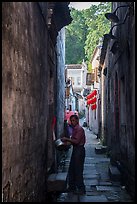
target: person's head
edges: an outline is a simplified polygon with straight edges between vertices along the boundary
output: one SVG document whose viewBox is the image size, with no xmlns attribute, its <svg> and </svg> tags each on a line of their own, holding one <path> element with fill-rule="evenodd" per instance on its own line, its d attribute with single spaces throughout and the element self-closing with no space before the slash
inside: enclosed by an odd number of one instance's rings
<svg viewBox="0 0 137 204">
<path fill-rule="evenodd" d="M 77 115 L 75 114 L 76 115 L 71 115 L 70 117 L 71 125 L 75 127 L 78 123 L 79 125 L 79 119 Z"/>
</svg>

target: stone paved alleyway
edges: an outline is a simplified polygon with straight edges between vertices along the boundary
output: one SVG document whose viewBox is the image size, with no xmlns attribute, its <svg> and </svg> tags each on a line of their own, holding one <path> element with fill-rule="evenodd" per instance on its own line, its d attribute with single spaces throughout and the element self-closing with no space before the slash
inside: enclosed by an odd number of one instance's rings
<svg viewBox="0 0 137 204">
<path fill-rule="evenodd" d="M 120 182 L 112 182 L 110 179 L 108 171 L 108 166 L 110 163 L 110 159 L 106 156 L 105 152 L 104 154 L 96 154 L 95 151 L 95 147 L 100 146 L 99 141 L 96 136 L 96 135 L 86 128 L 83 129 L 85 129 L 86 137 L 86 146 L 85 144 L 86 151 L 86 155 L 84 169 L 84 180 L 86 188 L 86 194 L 84 195 L 76 195 L 72 193 L 67 193 L 65 192 L 61 193 L 57 199 L 57 202 L 132 202 L 132 200 L 129 195 L 126 191 L 124 187 L 125 186 L 121 186 Z M 65 165 L 66 169 L 67 170 L 69 163 L 69 155 L 67 159 L 66 157 L 66 161 Z"/>
</svg>

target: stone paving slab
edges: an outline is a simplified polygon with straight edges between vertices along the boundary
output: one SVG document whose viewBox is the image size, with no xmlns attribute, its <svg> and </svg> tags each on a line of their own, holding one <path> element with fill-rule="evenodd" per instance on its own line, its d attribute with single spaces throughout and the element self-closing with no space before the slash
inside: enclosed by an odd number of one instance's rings
<svg viewBox="0 0 137 204">
<path fill-rule="evenodd" d="M 85 163 L 84 166 L 84 168 L 88 167 L 91 168 L 95 167 L 95 164 L 89 164 Z"/>
<path fill-rule="evenodd" d="M 108 191 L 108 192 L 107 194 L 107 190 L 105 194 L 108 200 L 108 201 L 115 202 L 133 202 L 130 197 L 127 193 L 128 192 L 126 192 L 122 190 L 120 191 Z"/>
<path fill-rule="evenodd" d="M 85 185 L 95 186 L 99 184 L 98 179 L 89 179 L 87 180 L 88 179 L 84 180 Z"/>
<path fill-rule="evenodd" d="M 97 191 L 120 191 L 120 187 L 108 186 L 96 186 Z"/>
<path fill-rule="evenodd" d="M 60 197 L 58 198 L 57 202 L 78 202 L 78 195 L 76 195 L 72 193 L 62 193 Z"/>
<path fill-rule="evenodd" d="M 90 161 L 94 159 L 94 157 L 90 157 L 86 156 L 85 161 L 88 160 Z"/>
<path fill-rule="evenodd" d="M 97 174 L 94 175 L 86 174 L 84 175 L 84 179 L 98 179 L 99 177 L 99 175 Z"/>
<path fill-rule="evenodd" d="M 92 186 L 87 184 L 86 187 L 86 192 L 92 192 L 93 190 L 96 191 L 96 186 L 94 186 L 90 187 Z"/>
<path fill-rule="evenodd" d="M 112 182 L 106 181 L 100 181 L 99 184 L 101 186 L 112 186 Z"/>
<path fill-rule="evenodd" d="M 92 169 L 87 168 L 89 169 L 84 169 L 83 174 L 84 175 L 88 174 L 91 175 L 89 174 L 96 175 L 98 174 L 97 171 L 98 170 Z"/>
<path fill-rule="evenodd" d="M 94 161 L 95 163 L 100 162 L 108 162 L 109 163 L 110 162 L 110 158 L 106 158 L 98 157 L 99 158 L 95 158 Z"/>
<path fill-rule="evenodd" d="M 105 197 L 107 196 L 101 195 L 97 196 L 80 196 L 80 200 L 79 198 L 80 202 L 108 202 L 107 198 Z"/>
</svg>

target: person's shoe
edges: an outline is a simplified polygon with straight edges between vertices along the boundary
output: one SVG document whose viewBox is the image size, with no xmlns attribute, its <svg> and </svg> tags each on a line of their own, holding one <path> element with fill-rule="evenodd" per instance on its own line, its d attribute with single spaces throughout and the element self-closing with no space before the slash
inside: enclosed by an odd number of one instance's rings
<svg viewBox="0 0 137 204">
<path fill-rule="evenodd" d="M 79 189 L 72 192 L 75 194 L 82 195 L 86 194 L 86 191 L 84 190 L 79 190 Z"/>
</svg>

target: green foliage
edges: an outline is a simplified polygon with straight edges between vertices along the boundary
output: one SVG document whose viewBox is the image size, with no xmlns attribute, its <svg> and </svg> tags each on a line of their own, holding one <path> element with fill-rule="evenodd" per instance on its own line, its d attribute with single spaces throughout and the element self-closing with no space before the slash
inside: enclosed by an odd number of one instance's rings
<svg viewBox="0 0 137 204">
<path fill-rule="evenodd" d="M 111 11 L 111 3 L 109 2 L 103 2 L 105 3 L 101 3 L 97 6 L 94 5 L 94 11 L 92 8 L 92 15 L 90 16 L 95 16 L 91 19 L 87 18 L 86 24 L 87 24 L 89 29 L 88 32 L 87 37 L 85 43 L 85 54 L 87 58 L 87 59 L 89 62 L 93 54 L 94 50 L 98 44 L 101 37 L 103 37 L 104 34 L 109 32 L 110 28 L 110 22 L 106 19 L 104 14 Z"/>
<path fill-rule="evenodd" d="M 88 66 L 88 71 L 91 72 L 92 68 L 92 64 L 89 62 L 88 61 L 88 65 L 87 68 Z"/>
<path fill-rule="evenodd" d="M 82 63 L 82 61 L 85 57 L 85 52 L 84 50 L 85 42 L 87 34 L 87 26 L 86 26 L 84 17 L 81 11 L 80 11 L 73 9 L 72 8 L 71 15 L 73 19 L 72 23 L 68 26 L 66 28 L 66 60 L 66 64 L 73 64 L 78 63 L 76 64 Z"/>
<path fill-rule="evenodd" d="M 66 43 L 65 41 L 66 47 L 66 64 L 77 64 L 82 63 L 83 58 L 88 64 L 89 64 L 89 63 L 92 57 L 94 50 L 98 44 L 100 39 L 104 34 L 109 32 L 110 28 L 110 22 L 105 18 L 104 14 L 111 11 L 111 2 L 102 2 L 98 5 L 93 5 L 88 9 L 87 9 L 80 11 L 73 8 L 71 11 L 71 15 L 73 19 L 72 23 L 70 25 L 66 26 Z M 90 65 L 89 65 L 88 66 L 90 71 L 91 68 Z"/>
</svg>

